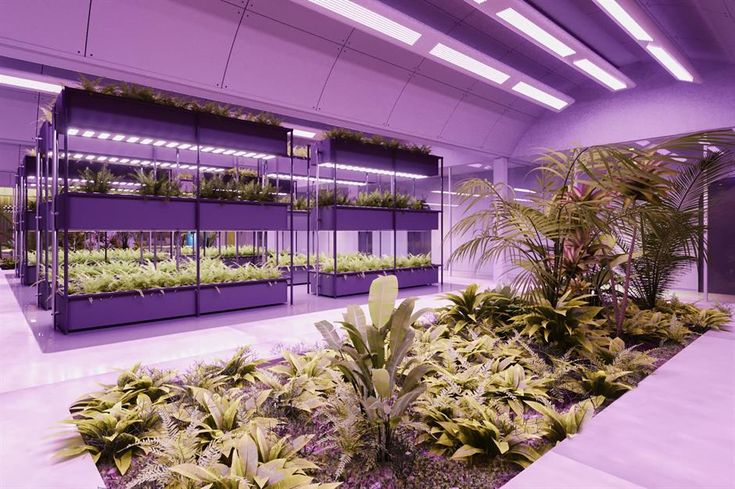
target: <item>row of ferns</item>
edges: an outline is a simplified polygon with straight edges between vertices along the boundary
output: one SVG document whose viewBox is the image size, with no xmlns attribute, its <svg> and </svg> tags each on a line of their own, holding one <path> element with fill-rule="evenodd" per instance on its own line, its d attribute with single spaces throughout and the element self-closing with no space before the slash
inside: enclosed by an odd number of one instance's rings
<svg viewBox="0 0 735 489">
<path fill-rule="evenodd" d="M 484 291 L 475 286 L 447 296 L 444 308 L 415 310 L 416 300 L 407 298 L 396 307 L 397 283 L 395 276 L 380 277 L 371 286 L 367 316 L 361 307 L 349 306 L 340 323 L 317 322 L 323 343 L 299 352 L 284 351 L 281 361 L 264 364 L 242 349 L 228 361 L 199 364 L 182 373 L 137 367 L 121 375 L 117 383 L 77 401 L 67 422 L 76 429 L 60 456 L 92 455 L 110 488 L 149 487 L 227 489 L 247 487 L 270 488 L 497 487 L 562 440 L 578 433 L 594 414 L 631 389 L 667 359 L 707 330 L 724 328 L 730 321 L 730 311 L 722 307 L 700 308 L 663 295 L 681 273 L 703 256 L 700 201 L 708 185 L 732 173 L 731 153 L 720 152 L 690 164 L 675 163 L 663 155 L 711 144 L 726 149 L 733 132 L 697 134 L 671 140 L 644 150 L 612 146 L 579 149 L 566 153 L 550 153 L 541 167 L 540 190 L 526 203 L 508 198 L 507 191 L 480 180 L 467 181 L 459 193 L 467 195 L 469 210 L 452 232 L 470 234 L 453 257 L 480 263 L 507 256 L 519 272 L 509 286 Z"/>
</svg>

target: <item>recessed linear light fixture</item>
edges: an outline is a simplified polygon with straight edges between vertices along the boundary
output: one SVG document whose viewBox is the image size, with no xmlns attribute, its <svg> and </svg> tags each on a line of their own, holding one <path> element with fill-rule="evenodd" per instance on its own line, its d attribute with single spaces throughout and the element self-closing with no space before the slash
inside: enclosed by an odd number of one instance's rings
<svg viewBox="0 0 735 489">
<path fill-rule="evenodd" d="M 323 178 L 318 179 L 318 180 L 314 177 L 309 177 L 298 175 L 293 175 L 293 180 L 300 181 L 305 181 L 331 183 L 335 182 L 333 179 Z M 337 179 L 336 181 L 337 184 L 354 186 L 366 186 L 367 184 L 363 182 L 347 180 L 343 180 Z M 281 179 L 288 180 L 292 179 L 291 175 L 287 174 L 277 173 L 270 173 L 266 176 L 269 178 L 276 178 Z"/>
<path fill-rule="evenodd" d="M 354 2 L 349 0 L 306 0 L 311 3 L 319 6 L 373 30 L 409 45 L 413 46 L 421 37 L 421 33 L 407 27 L 393 20 Z"/>
<path fill-rule="evenodd" d="M 512 90 L 534 100 L 549 106 L 557 110 L 561 110 L 568 105 L 568 102 L 546 92 L 525 82 L 521 81 L 516 84 L 512 87 Z"/>
<path fill-rule="evenodd" d="M 617 78 L 606 71 L 602 68 L 586 58 L 584 59 L 574 61 L 573 64 L 611 89 L 616 91 L 627 88 L 627 84 Z"/>
<path fill-rule="evenodd" d="M 102 155 L 93 153 L 82 153 L 78 152 L 72 153 L 68 155 L 70 160 L 86 161 L 104 163 L 112 163 L 133 166 L 149 166 L 153 164 L 151 161 L 125 157 L 117 156 Z M 157 161 L 158 166 L 165 168 L 192 169 L 196 169 L 196 164 L 176 164 L 175 162 L 163 161 Z M 224 172 L 226 168 L 200 165 L 200 172 Z M 59 152 L 59 158 L 65 158 L 65 152 Z"/>
<path fill-rule="evenodd" d="M 681 64 L 667 51 L 662 47 L 649 44 L 646 48 L 674 77 L 681 81 L 693 82 L 695 77 Z"/>
<path fill-rule="evenodd" d="M 56 94 L 60 93 L 64 86 L 60 85 L 32 79 L 5 74 L 0 74 L 0 85 L 11 86 L 11 87 Z"/>
<path fill-rule="evenodd" d="M 616 0 L 594 0 L 602 9 L 606 11 L 609 15 L 635 39 L 639 41 L 650 42 L 654 40 L 651 36 Z"/>
<path fill-rule="evenodd" d="M 187 149 L 193 151 L 199 150 L 204 153 L 212 152 L 214 154 L 232 155 L 236 157 L 242 157 L 265 160 L 273 159 L 277 157 L 270 154 L 215 147 L 210 146 L 200 147 L 186 143 L 170 142 L 162 139 L 144 138 L 136 136 L 129 136 L 122 134 L 116 134 L 111 140 L 118 142 L 123 141 L 129 143 L 145 145 L 151 145 L 154 147 L 165 147 L 169 149 L 177 149 L 182 150 Z M 96 134 L 97 139 L 106 140 L 111 137 L 111 133 L 105 132 L 99 132 L 92 130 L 86 130 L 75 128 L 68 128 L 67 135 L 72 136 L 76 136 L 80 135 L 86 138 L 93 138 Z"/>
<path fill-rule="evenodd" d="M 316 137 L 317 133 L 313 131 L 311 131 L 300 129 L 293 129 L 293 133 L 294 137 L 306 138 L 307 139 L 312 139 Z"/>
<path fill-rule="evenodd" d="M 441 43 L 437 43 L 430 51 L 430 54 L 436 57 L 481 77 L 500 85 L 509 79 L 510 75 L 452 48 Z"/>
<path fill-rule="evenodd" d="M 352 165 L 328 162 L 318 164 L 322 167 L 333 168 L 341 170 L 345 170 L 389 176 L 394 175 L 393 171 Z M 406 172 L 395 172 L 396 177 L 419 179 L 429 178 L 425 175 Z"/>
<path fill-rule="evenodd" d="M 561 57 L 565 57 L 573 55 L 576 51 L 531 20 L 512 8 L 507 8 L 496 13 L 497 16 L 510 25 L 549 49 Z"/>
</svg>

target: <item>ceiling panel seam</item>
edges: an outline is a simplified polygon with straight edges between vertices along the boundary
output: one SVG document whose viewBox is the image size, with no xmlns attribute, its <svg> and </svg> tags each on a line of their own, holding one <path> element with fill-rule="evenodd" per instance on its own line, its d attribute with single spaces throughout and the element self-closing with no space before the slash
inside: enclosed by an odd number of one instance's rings
<svg viewBox="0 0 735 489">
<path fill-rule="evenodd" d="M 459 97 L 454 107 L 450 113 L 449 113 L 440 130 L 436 137 L 441 140 L 444 132 L 449 122 L 461 103 L 467 98 L 468 94 L 467 92 L 463 92 L 461 97 Z"/>
<path fill-rule="evenodd" d="M 87 19 L 85 36 L 84 53 L 84 57 L 86 57 L 87 53 L 88 39 L 90 26 L 92 5 L 93 0 L 89 0 L 88 13 Z"/>
<path fill-rule="evenodd" d="M 330 68 L 320 92 L 319 96 L 313 110 L 320 111 L 321 109 L 319 108 L 328 83 L 330 79 L 335 68 L 336 64 L 344 50 L 355 29 L 353 28 L 346 37 L 344 41 L 340 47 L 338 52 Z"/>
<path fill-rule="evenodd" d="M 237 39 L 240 27 L 241 27 L 246 12 L 250 3 L 250 0 L 247 1 L 242 10 L 239 22 L 234 34 L 228 53 L 227 59 L 224 68 L 221 80 L 219 87 L 225 87 L 224 83 L 228 69 L 235 43 Z"/>
<path fill-rule="evenodd" d="M 397 105 L 404 93 L 406 89 L 411 82 L 414 78 L 416 74 L 416 70 L 424 60 L 422 59 L 414 70 L 410 73 L 408 78 L 401 89 L 388 114 L 383 124 L 385 126 L 389 126 L 389 122 Z"/>
<path fill-rule="evenodd" d="M 291 24 L 267 15 L 253 11 L 251 13 L 271 20 L 305 33 L 328 41 L 334 43 L 332 40 L 309 31 L 307 31 Z M 478 94 L 473 94 L 477 97 L 488 102 L 500 105 L 503 107 L 528 117 L 535 117 L 534 115 L 517 108 L 506 105 L 497 101 Z M 379 57 L 375 55 L 353 47 L 348 47 L 353 51 L 405 70 L 405 67 Z M 422 73 L 421 75 L 440 84 L 458 90 L 466 94 L 467 90 L 457 86 L 435 78 Z M 335 64 L 352 35 L 353 29 L 344 41 L 332 67 L 333 70 Z M 428 59 L 423 56 L 420 62 L 414 72 L 417 72 L 419 67 Z M 316 108 L 321 100 L 323 89 L 317 104 Z M 325 87 L 329 78 L 325 81 Z M 477 84 L 473 81 L 473 87 Z M 460 18 L 459 23 L 463 22 Z"/>
</svg>

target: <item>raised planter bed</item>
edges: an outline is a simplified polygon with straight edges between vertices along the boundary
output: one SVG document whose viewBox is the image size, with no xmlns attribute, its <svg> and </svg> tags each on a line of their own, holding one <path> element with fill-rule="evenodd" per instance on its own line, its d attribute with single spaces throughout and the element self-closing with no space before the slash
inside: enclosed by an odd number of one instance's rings
<svg viewBox="0 0 735 489">
<path fill-rule="evenodd" d="M 24 263 L 21 267 L 21 283 L 26 286 L 32 285 L 36 283 L 38 279 L 35 265 L 29 265 Z"/>
<path fill-rule="evenodd" d="M 393 218 L 394 210 L 390 208 L 347 206 L 334 206 L 322 207 L 318 209 L 318 229 L 323 230 L 356 231 L 381 230 L 394 230 Z M 439 219 L 439 211 L 425 210 L 397 209 L 395 213 L 395 230 L 410 230 L 414 231 L 438 229 Z M 317 223 L 315 218 L 317 213 L 312 213 L 312 228 L 316 229 Z"/>
<path fill-rule="evenodd" d="M 308 279 L 308 269 L 306 265 L 302 266 L 293 266 L 293 285 L 303 285 L 307 283 Z M 290 280 L 290 275 L 289 266 L 287 265 L 285 266 L 281 266 L 279 267 L 282 271 L 283 276 L 288 280 Z M 313 265 L 311 268 L 313 269 Z"/>
<path fill-rule="evenodd" d="M 324 162 L 347 164 L 391 171 L 395 169 L 400 172 L 414 173 L 429 176 L 439 175 L 439 157 L 430 154 L 426 154 L 400 149 L 394 149 L 379 145 L 356 141 L 337 139 L 327 139 L 319 143 L 320 160 Z"/>
<path fill-rule="evenodd" d="M 127 291 L 107 293 L 72 295 L 66 298 L 60 293 L 57 297 L 58 313 L 57 324 L 64 333 L 101 327 L 196 315 L 196 286 L 183 286 L 160 289 L 152 289 L 141 291 Z M 201 285 L 199 293 L 199 312 L 203 314 L 283 303 L 287 302 L 287 282 L 285 278 L 271 280 Z"/>
<path fill-rule="evenodd" d="M 194 315 L 196 311 L 196 286 L 185 286 L 160 289 L 153 289 L 142 291 L 128 291 L 107 293 L 70 295 L 67 299 L 62 295 L 57 296 L 58 313 L 57 324 L 63 332 L 68 332 L 114 325 Z"/>
<path fill-rule="evenodd" d="M 394 270 L 386 270 L 362 272 L 353 272 L 332 274 L 328 273 L 319 273 L 317 293 L 323 296 L 336 297 L 359 294 L 369 293 L 370 285 L 374 279 L 382 275 L 388 275 L 395 274 L 398 280 L 399 288 L 403 288 L 419 286 L 430 285 L 438 282 L 438 267 L 433 265 L 429 267 L 405 268 Z M 316 284 L 316 273 L 312 272 L 312 283 Z"/>
<path fill-rule="evenodd" d="M 296 211 L 291 211 L 293 215 L 293 229 L 296 231 L 307 231 L 309 215 L 309 211 L 301 210 L 294 210 Z M 291 224 L 289 219 L 288 228 Z"/>
<path fill-rule="evenodd" d="M 204 199 L 200 201 L 200 229 L 209 231 L 232 230 L 283 230 L 288 229 L 288 204 L 282 203 L 250 202 L 238 202 Z"/>
<path fill-rule="evenodd" d="M 160 197 L 154 196 L 119 195 L 80 193 L 69 192 L 58 196 L 58 214 L 55 222 L 58 229 L 63 229 L 66 225 L 71 230 L 94 230 L 139 231 L 153 230 L 184 231 L 196 229 L 195 204 L 194 199 Z"/>
<path fill-rule="evenodd" d="M 279 304 L 287 302 L 287 282 L 285 278 L 270 280 L 232 283 L 212 284 L 201 285 L 200 294 L 200 313 L 206 313 L 217 312 L 269 305 Z"/>
</svg>

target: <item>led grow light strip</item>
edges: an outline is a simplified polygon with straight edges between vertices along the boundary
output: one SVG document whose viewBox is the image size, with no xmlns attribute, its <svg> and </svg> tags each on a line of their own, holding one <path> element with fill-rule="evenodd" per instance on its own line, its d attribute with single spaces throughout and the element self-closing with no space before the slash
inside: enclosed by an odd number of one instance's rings
<svg viewBox="0 0 735 489">
<path fill-rule="evenodd" d="M 314 177 L 309 177 L 298 175 L 293 175 L 293 180 L 300 181 L 309 181 L 313 182 L 317 181 L 320 183 L 334 183 L 336 180 L 323 178 L 317 179 Z M 354 181 L 348 180 L 343 180 L 337 179 L 335 183 L 343 185 L 360 186 L 366 186 L 367 184 L 363 182 Z M 268 173 L 267 178 L 289 180 L 291 179 L 291 175 L 287 174 L 275 173 Z"/>
<path fill-rule="evenodd" d="M 316 137 L 317 133 L 313 131 L 311 131 L 300 129 L 293 129 L 293 133 L 294 137 L 298 137 L 303 138 L 312 139 Z"/>
<path fill-rule="evenodd" d="M 341 170 L 345 170 L 382 175 L 390 176 L 394 174 L 394 172 L 389 170 L 371 168 L 354 165 L 342 164 L 338 163 L 327 162 L 323 163 L 320 163 L 319 166 L 330 168 L 335 168 Z M 395 172 L 396 176 L 405 178 L 420 179 L 428 178 L 429 176 L 406 172 Z"/>
<path fill-rule="evenodd" d="M 510 78 L 510 75 L 503 72 L 474 58 L 441 43 L 437 43 L 430 51 L 430 54 L 434 56 L 469 72 L 498 84 L 502 84 Z"/>
<path fill-rule="evenodd" d="M 406 44 L 413 46 L 421 36 L 420 33 L 380 14 L 349 0 L 307 0 L 311 3 L 319 6 L 330 11 L 383 34 Z"/>
<path fill-rule="evenodd" d="M 108 182 L 113 185 L 135 187 L 139 187 L 143 184 L 135 182 L 113 181 Z M 83 184 L 88 182 L 88 179 L 74 178 L 69 178 L 68 181 L 74 184 Z M 52 180 L 53 179 L 44 177 L 40 179 L 43 183 L 44 182 Z M 30 180 L 34 180 L 35 182 L 36 176 L 32 175 L 27 177 Z M 63 178 L 56 179 L 60 182 L 63 182 Z"/>
<path fill-rule="evenodd" d="M 211 152 L 215 154 L 234 155 L 232 156 L 264 160 L 270 160 L 277 157 L 271 154 L 210 146 L 199 147 L 188 143 L 171 142 L 166 140 L 135 136 L 116 133 L 112 140 L 118 142 L 122 141 L 133 144 L 150 145 L 154 147 L 165 147 L 171 149 L 176 148 L 182 150 L 187 149 L 193 151 L 198 149 L 202 152 Z M 72 128 L 67 129 L 67 135 L 72 136 L 81 136 L 87 138 L 92 138 L 96 136 L 97 139 L 106 140 L 112 136 L 111 133 L 86 129 Z"/>
<path fill-rule="evenodd" d="M 566 57 L 574 54 L 577 52 L 566 44 L 526 17 L 512 8 L 507 8 L 496 13 L 497 16 L 532 39 L 546 47 L 561 57 Z"/>
<path fill-rule="evenodd" d="M 512 87 L 512 90 L 534 100 L 540 102 L 557 110 L 561 110 L 569 104 L 567 102 L 525 82 L 521 81 Z"/>
<path fill-rule="evenodd" d="M 588 59 L 581 59 L 573 62 L 573 64 L 588 74 L 613 90 L 620 90 L 626 88 L 627 84 L 612 75 Z"/>
<path fill-rule="evenodd" d="M 132 166 L 152 166 L 154 162 L 144 158 L 135 158 L 116 156 L 102 155 L 93 153 L 69 152 L 69 159 L 80 161 L 87 161 L 91 163 L 109 163 Z M 196 164 L 179 164 L 177 168 L 176 162 L 160 161 L 155 161 L 161 168 L 188 169 L 196 169 Z M 200 172 L 224 172 L 225 168 L 220 167 L 200 166 Z M 60 152 L 58 157 L 64 158 L 66 153 Z"/>
<path fill-rule="evenodd" d="M 681 81 L 694 82 L 694 76 L 666 50 L 662 47 L 649 44 L 646 48 L 674 77 Z"/>
</svg>

